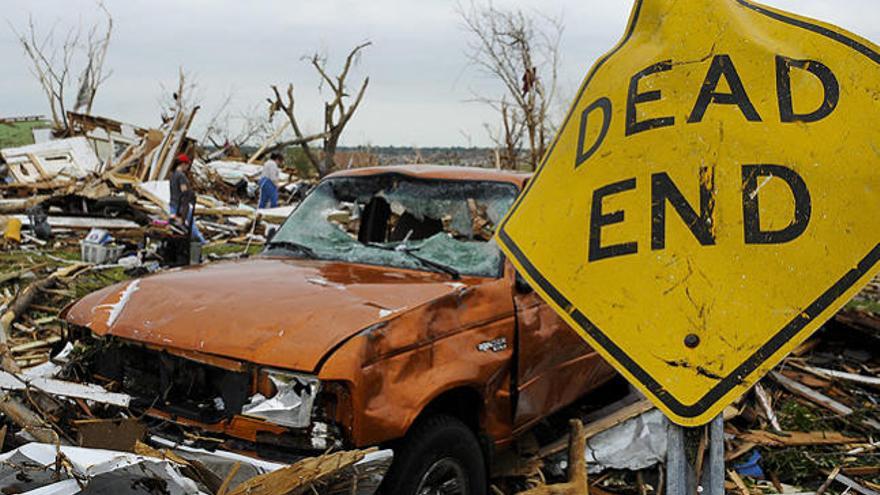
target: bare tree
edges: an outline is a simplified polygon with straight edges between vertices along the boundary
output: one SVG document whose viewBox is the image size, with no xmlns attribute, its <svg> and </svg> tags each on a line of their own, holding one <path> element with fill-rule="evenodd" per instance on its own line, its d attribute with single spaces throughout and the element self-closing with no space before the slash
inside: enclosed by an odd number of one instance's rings
<svg viewBox="0 0 880 495">
<path fill-rule="evenodd" d="M 500 100 L 496 101 L 488 100 L 487 103 L 499 112 L 501 119 L 501 127 L 496 127 L 486 123 L 485 127 L 496 148 L 496 167 L 501 168 L 516 169 L 520 158 L 522 147 L 522 139 L 525 133 L 525 124 L 524 113 L 513 107 L 507 100 L 506 96 L 502 96 Z"/>
<path fill-rule="evenodd" d="M 323 132 L 307 136 L 302 131 L 295 117 L 293 85 L 288 85 L 285 99 L 276 86 L 271 86 L 275 97 L 267 99 L 270 105 L 270 115 L 282 110 L 289 120 L 295 135 L 295 139 L 277 144 L 276 147 L 298 144 L 302 147 L 309 161 L 320 177 L 325 176 L 337 166 L 334 158 L 341 134 L 362 100 L 370 78 L 365 78 L 351 104 L 347 104 L 346 99 L 351 98 L 346 80 L 352 66 L 356 61 L 361 50 L 371 45 L 371 42 L 365 42 L 353 48 L 349 53 L 339 75 L 334 78 L 327 73 L 326 58 L 315 54 L 308 59 L 321 77 L 321 86 L 326 83 L 333 92 L 332 99 L 324 103 L 324 125 Z M 323 139 L 322 152 L 320 158 L 308 144 L 318 139 Z"/>
<path fill-rule="evenodd" d="M 472 63 L 502 83 L 502 96 L 482 96 L 477 99 L 495 108 L 501 116 L 501 129 L 495 140 L 506 166 L 512 168 L 516 167 L 521 146 L 527 146 L 526 164 L 533 171 L 540 162 L 553 131 L 550 119 L 550 112 L 556 89 L 560 42 L 563 28 L 560 20 L 539 15 L 531 16 L 518 9 L 504 10 L 494 7 L 491 2 L 481 6 L 473 2 L 466 8 L 459 4 L 458 12 L 471 39 L 467 54 Z"/>
<path fill-rule="evenodd" d="M 110 77 L 111 71 L 105 69 L 105 61 L 111 38 L 113 27 L 113 18 L 102 2 L 97 2 L 98 9 L 104 14 L 106 23 L 102 26 L 96 22 L 87 31 L 80 25 L 69 28 L 63 36 L 58 35 L 54 26 L 44 35 L 40 35 L 32 17 L 28 18 L 27 31 L 20 33 L 10 25 L 32 66 L 31 71 L 37 79 L 47 99 L 54 127 L 61 130 L 66 130 L 68 126 L 67 118 L 69 87 L 76 79 L 77 89 L 73 110 L 90 113 L 99 87 Z"/>
<path fill-rule="evenodd" d="M 86 64 L 79 77 L 79 88 L 75 109 L 90 115 L 98 88 L 110 77 L 112 71 L 105 71 L 104 65 L 113 29 L 113 18 L 102 2 L 97 5 L 106 17 L 106 29 L 100 32 L 98 24 L 93 25 L 89 30 L 83 47 L 86 54 Z"/>
<path fill-rule="evenodd" d="M 198 81 L 192 74 L 187 72 L 182 66 L 178 71 L 178 77 L 175 86 L 166 86 L 163 82 L 159 82 L 160 92 L 156 101 L 161 111 L 161 119 L 164 124 L 173 119 L 178 112 L 185 109 L 191 109 L 199 106 L 202 98 Z"/>
</svg>

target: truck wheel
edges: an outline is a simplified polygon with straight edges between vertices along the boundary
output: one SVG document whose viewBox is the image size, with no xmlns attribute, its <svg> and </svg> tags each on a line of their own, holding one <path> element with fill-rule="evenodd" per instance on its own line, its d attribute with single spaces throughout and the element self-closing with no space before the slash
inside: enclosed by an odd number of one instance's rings
<svg viewBox="0 0 880 495">
<path fill-rule="evenodd" d="M 486 471 L 481 448 L 476 436 L 464 423 L 453 417 L 442 415 L 435 415 L 419 423 L 394 451 L 394 461 L 383 483 L 381 493 L 388 495 L 485 495 L 487 486 Z"/>
</svg>

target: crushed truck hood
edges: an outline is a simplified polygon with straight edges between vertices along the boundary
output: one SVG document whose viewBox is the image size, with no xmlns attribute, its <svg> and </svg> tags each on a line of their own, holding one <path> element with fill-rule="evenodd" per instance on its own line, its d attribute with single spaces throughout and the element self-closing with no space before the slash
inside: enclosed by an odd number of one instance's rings
<svg viewBox="0 0 880 495">
<path fill-rule="evenodd" d="M 201 267 L 167 272 L 111 286 L 86 296 L 71 307 L 65 316 L 69 323 L 89 328 L 97 335 L 111 335 L 138 342 L 189 351 L 196 351 L 264 365 L 306 371 L 314 371 L 323 356 L 347 338 L 372 324 L 423 303 L 460 289 L 467 281 L 453 281 L 441 274 L 324 261 L 268 258 L 211 264 Z"/>
</svg>

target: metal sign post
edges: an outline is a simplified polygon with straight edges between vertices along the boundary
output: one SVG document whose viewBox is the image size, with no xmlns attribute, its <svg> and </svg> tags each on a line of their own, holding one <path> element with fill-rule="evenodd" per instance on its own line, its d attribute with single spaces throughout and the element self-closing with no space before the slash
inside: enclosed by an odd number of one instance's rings
<svg viewBox="0 0 880 495">
<path fill-rule="evenodd" d="M 707 427 L 683 427 L 673 423 L 669 423 L 667 446 L 667 485 L 666 494 L 671 495 L 724 495 L 724 453 L 723 418 L 720 414 L 712 420 Z M 706 436 L 705 449 L 699 448 L 700 438 Z M 697 470 L 699 470 L 701 480 L 697 480 Z M 701 459 L 697 459 L 701 453 L 705 456 Z"/>
</svg>

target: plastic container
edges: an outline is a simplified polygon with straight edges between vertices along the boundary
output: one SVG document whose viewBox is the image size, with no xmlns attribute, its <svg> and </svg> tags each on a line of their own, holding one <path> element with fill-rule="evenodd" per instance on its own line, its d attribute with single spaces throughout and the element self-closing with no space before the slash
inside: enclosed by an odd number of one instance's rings
<svg viewBox="0 0 880 495">
<path fill-rule="evenodd" d="M 89 242 L 85 240 L 81 242 L 81 260 L 87 263 L 98 264 L 105 264 L 112 263 L 119 259 L 124 249 L 122 245 L 109 244 L 105 245 Z"/>
<path fill-rule="evenodd" d="M 92 228 L 89 232 L 84 241 L 93 244 L 99 244 L 104 245 L 108 244 L 113 241 L 112 237 L 108 231 L 103 229 Z"/>
</svg>

